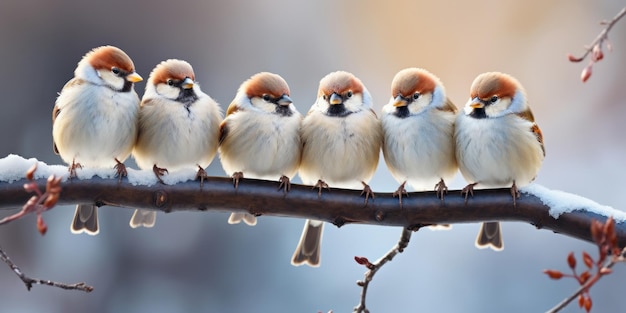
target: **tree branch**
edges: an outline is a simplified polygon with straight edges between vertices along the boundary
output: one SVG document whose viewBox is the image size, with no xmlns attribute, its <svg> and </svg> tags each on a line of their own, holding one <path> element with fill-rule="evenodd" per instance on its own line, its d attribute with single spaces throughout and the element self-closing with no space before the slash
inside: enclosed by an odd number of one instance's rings
<svg viewBox="0 0 626 313">
<path fill-rule="evenodd" d="M 68 290 L 77 290 L 84 291 L 88 293 L 93 291 L 93 287 L 85 284 L 85 283 L 66 284 L 48 280 L 37 279 L 31 278 L 27 276 L 20 270 L 18 266 L 13 263 L 5 252 L 0 247 L 0 259 L 8 265 L 11 269 L 22 281 L 25 285 L 29 292 L 34 284 L 38 284 L 52 286 Z"/>
<path fill-rule="evenodd" d="M 493 221 L 520 221 L 593 243 L 589 229 L 593 219 L 603 222 L 614 213 L 623 215 L 616 217 L 616 231 L 620 248 L 626 246 L 626 225 L 623 221 L 624 214 L 620 211 L 604 214 L 592 212 L 582 200 L 580 206 L 555 218 L 550 213 L 550 207 L 544 204 L 537 196 L 523 192 L 514 207 L 509 189 L 476 190 L 474 197 L 465 203 L 460 191 L 450 191 L 443 202 L 436 197 L 435 192 L 410 193 L 404 198 L 402 208 L 391 193 L 378 193 L 366 206 L 359 190 L 335 189 L 324 191 L 319 198 L 317 192 L 309 186 L 293 184 L 290 192 L 286 193 L 278 189 L 278 182 L 249 179 L 243 179 L 235 191 L 230 178 L 222 177 L 212 177 L 205 179 L 203 187 L 196 181 L 187 181 L 171 185 L 155 184 L 150 186 L 142 185 L 132 185 L 125 180 L 119 183 L 117 179 L 103 179 L 96 176 L 90 179 L 66 181 L 61 184 L 62 190 L 57 205 L 91 204 L 155 210 L 169 212 L 186 210 L 236 212 L 247 212 L 255 215 L 284 216 L 315 219 L 331 223 L 339 227 L 345 224 L 354 223 L 387 226 L 399 226 L 412 229 L 425 225 Z M 28 181 L 23 179 L 9 183 L 0 181 L 0 208 L 20 207 L 31 197 L 22 187 Z M 36 179 L 36 183 L 42 188 L 46 183 L 46 179 Z"/>
<path fill-rule="evenodd" d="M 358 313 L 370 313 L 365 304 L 367 295 L 368 287 L 378 270 L 379 270 L 387 263 L 393 260 L 393 259 L 398 253 L 402 253 L 409 243 L 412 232 L 417 230 L 411 230 L 404 228 L 397 244 L 381 258 L 374 263 L 370 263 L 368 259 L 363 257 L 355 257 L 356 262 L 367 267 L 369 269 L 365 274 L 365 279 L 362 281 L 357 281 L 358 286 L 362 287 L 360 302 L 358 306 L 354 308 L 353 312 Z"/>
</svg>

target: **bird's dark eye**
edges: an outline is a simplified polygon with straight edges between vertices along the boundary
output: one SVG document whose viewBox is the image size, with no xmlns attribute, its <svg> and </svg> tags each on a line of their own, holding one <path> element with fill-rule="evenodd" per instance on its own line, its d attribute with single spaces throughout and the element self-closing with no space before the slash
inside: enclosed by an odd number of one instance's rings
<svg viewBox="0 0 626 313">
<path fill-rule="evenodd" d="M 351 96 L 353 95 L 352 91 L 348 91 L 345 96 L 347 98 L 353 97 Z"/>
<path fill-rule="evenodd" d="M 323 100 L 327 100 L 328 97 L 326 97 L 328 96 L 324 94 L 323 96 Z"/>
<path fill-rule="evenodd" d="M 265 94 L 264 96 L 263 94 L 263 99 L 264 101 L 269 102 L 271 98 L 269 95 Z"/>
<path fill-rule="evenodd" d="M 413 94 L 413 99 L 416 100 L 420 97 L 420 94 L 417 92 Z"/>
<path fill-rule="evenodd" d="M 119 68 L 115 67 L 114 66 L 111 70 L 112 73 L 116 75 L 118 75 L 122 72 L 121 71 Z"/>
<path fill-rule="evenodd" d="M 172 79 L 168 79 L 167 82 L 167 83 L 169 86 L 173 86 L 174 85 L 174 81 Z"/>
<path fill-rule="evenodd" d="M 497 97 L 499 96 L 492 96 L 490 100 L 491 103 L 493 103 L 497 102 L 499 98 Z"/>
</svg>

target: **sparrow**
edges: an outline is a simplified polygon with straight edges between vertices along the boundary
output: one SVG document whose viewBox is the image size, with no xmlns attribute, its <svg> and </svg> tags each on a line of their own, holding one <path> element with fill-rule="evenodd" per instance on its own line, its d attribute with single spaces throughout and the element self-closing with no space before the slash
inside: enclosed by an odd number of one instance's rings
<svg viewBox="0 0 626 313">
<path fill-rule="evenodd" d="M 217 151 L 219 135 L 219 125 L 222 119 L 221 109 L 216 101 L 202 91 L 195 80 L 195 76 L 192 66 L 186 61 L 174 59 L 169 59 L 158 64 L 150 74 L 142 100 L 139 115 L 137 140 L 133 152 L 133 156 L 140 169 L 152 169 L 160 183 L 164 183 L 161 177 L 170 170 L 198 166 L 198 172 L 196 178 L 202 182 L 207 176 L 203 166 L 208 166 L 212 161 Z M 155 224 L 156 211 L 136 210 L 130 221 L 130 227 L 135 228 L 140 226 L 151 227 Z"/>
<path fill-rule="evenodd" d="M 296 173 L 300 163 L 301 153 L 300 125 L 303 117 L 296 109 L 290 97 L 290 90 L 285 80 L 277 74 L 263 72 L 254 75 L 241 84 L 234 99 L 228 108 L 225 119 L 220 125 L 219 148 L 221 164 L 225 172 L 233 177 L 236 189 L 240 179 L 244 177 L 260 179 L 274 179 L 279 178 L 280 186 L 287 193 L 290 188 L 290 180 Z M 238 224 L 242 220 L 249 225 L 256 225 L 256 219 L 254 215 L 242 213 L 232 213 L 228 222 L 232 224 Z"/>
<path fill-rule="evenodd" d="M 316 100 L 303 120 L 301 130 L 303 148 L 299 174 L 305 184 L 313 185 L 319 189 L 318 197 L 323 189 L 329 186 L 344 188 L 356 188 L 363 187 L 366 199 L 373 195 L 367 183 L 373 175 L 377 166 L 383 137 L 381 123 L 372 108 L 372 99 L 368 91 L 361 81 L 352 74 L 344 71 L 337 71 L 329 74 L 320 81 Z M 292 259 L 292 264 L 297 266 L 305 263 L 314 267 L 320 266 L 320 246 L 323 228 L 323 222 L 307 219 L 298 245 Z"/>
<path fill-rule="evenodd" d="M 444 87 L 438 78 L 426 70 L 418 68 L 407 68 L 398 72 L 393 79 L 391 86 L 391 97 L 388 103 L 383 106 L 381 119 L 384 138 L 382 149 L 385 161 L 392 176 L 401 184 L 393 196 L 399 196 L 400 205 L 402 205 L 402 196 L 407 193 L 404 186 L 408 182 L 415 190 L 426 190 L 434 187 L 438 196 L 443 200 L 444 194 L 447 190 L 445 180 L 451 180 L 458 170 L 455 153 L 454 126 L 457 109 L 455 105 L 447 98 Z"/>
<path fill-rule="evenodd" d="M 137 134 L 137 119 L 139 108 L 139 98 L 134 89 L 134 83 L 141 81 L 142 77 L 136 73 L 133 61 L 125 52 L 115 46 L 101 46 L 90 51 L 79 61 L 74 73 L 74 77 L 65 84 L 58 96 L 52 114 L 53 149 L 69 166 L 69 179 L 76 177 L 76 170 L 84 166 L 99 168 L 114 167 L 119 178 L 126 176 L 126 170 L 123 162 L 131 153 Z M 83 232 L 95 236 L 99 231 L 96 205 L 78 205 L 71 226 L 72 233 L 78 234 Z"/>
<path fill-rule="evenodd" d="M 535 121 L 527 100 L 526 92 L 518 80 L 507 74 L 496 72 L 487 72 L 476 77 L 470 89 L 470 97 L 461 114 L 457 116 L 455 134 L 457 159 L 461 173 L 469 184 L 462 190 L 466 200 L 469 194 L 473 195 L 474 186 L 479 185 L 487 188 L 510 187 L 514 206 L 519 195 L 518 187 L 525 186 L 535 179 L 545 156 L 545 151 L 542 133 Z M 499 222 L 487 222 L 482 224 L 475 245 L 480 248 L 490 247 L 495 250 L 502 250 L 503 244 Z"/>
</svg>

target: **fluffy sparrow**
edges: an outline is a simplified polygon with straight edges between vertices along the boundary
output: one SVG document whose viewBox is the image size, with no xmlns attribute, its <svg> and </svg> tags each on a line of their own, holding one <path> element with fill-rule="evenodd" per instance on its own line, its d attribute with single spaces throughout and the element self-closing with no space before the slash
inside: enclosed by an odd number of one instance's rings
<svg viewBox="0 0 626 313">
<path fill-rule="evenodd" d="M 220 127 L 220 155 L 221 163 L 226 173 L 233 175 L 234 183 L 237 188 L 240 178 L 244 177 L 262 179 L 274 179 L 279 178 L 280 186 L 286 193 L 290 188 L 290 180 L 295 174 L 300 163 L 301 151 L 301 143 L 299 131 L 302 118 L 289 97 L 290 93 L 287 83 L 281 76 L 263 71 L 253 76 L 242 84 L 227 111 L 226 116 Z M 250 214 L 240 213 L 232 213 L 228 222 L 232 224 L 237 224 L 242 220 L 249 225 L 256 225 L 256 217 Z"/>
<path fill-rule="evenodd" d="M 209 96 L 201 91 L 200 87 L 195 81 L 194 71 L 190 64 L 182 60 L 170 59 L 159 63 L 151 72 L 141 104 L 139 115 L 137 142 L 133 151 L 133 155 L 140 169 L 152 169 L 159 181 L 163 183 L 161 177 L 170 170 L 195 166 L 199 168 L 197 176 L 202 181 L 207 176 L 202 166 L 208 166 L 214 158 L 218 147 L 219 127 L 222 118 L 222 114 L 218 104 Z M 130 226 L 134 228 L 141 226 L 151 227 L 155 224 L 156 211 L 136 210 L 130 221 Z"/>
<path fill-rule="evenodd" d="M 137 130 L 136 124 L 139 107 L 139 99 L 134 89 L 134 83 L 143 80 L 135 71 L 134 64 L 128 55 L 120 49 L 112 46 L 103 46 L 91 50 L 82 58 L 74 72 L 74 78 L 67 82 L 59 94 L 52 113 L 53 127 L 53 149 L 69 166 L 70 179 L 76 176 L 76 170 L 84 166 L 102 168 L 114 166 L 120 179 L 127 174 L 123 162 L 130 154 L 136 138 Z M 78 205 L 71 226 L 72 233 L 86 233 L 92 235 L 99 233 L 96 207 L 92 205 Z"/>
<path fill-rule="evenodd" d="M 373 175 L 378 164 L 380 149 L 383 138 L 381 124 L 372 108 L 372 100 L 370 94 L 360 80 L 350 73 L 342 71 L 338 71 L 329 74 L 320 80 L 317 99 L 302 122 L 301 135 L 303 144 L 302 161 L 299 170 L 299 174 L 305 184 L 315 185 L 319 190 L 318 194 L 329 185 L 342 188 L 354 188 L 365 187 L 366 201 L 372 193 L 367 183 Z M 319 266 L 320 258 L 320 248 L 323 226 L 322 221 L 306 220 L 300 241 L 292 258 L 292 265 L 307 264 L 311 266 Z"/>
<path fill-rule="evenodd" d="M 473 195 L 473 187 L 477 185 L 488 188 L 501 187 L 510 187 L 514 205 L 519 193 L 517 188 L 528 184 L 533 181 L 541 165 L 545 155 L 542 133 L 536 123 L 527 101 L 526 92 L 520 83 L 510 75 L 497 72 L 489 72 L 479 75 L 474 81 L 470 90 L 470 98 L 461 114 L 457 116 L 455 133 L 457 158 L 460 170 L 469 185 L 463 189 L 466 199 L 469 193 Z M 503 244 L 499 222 L 488 222 L 482 224 L 476 243 L 477 247 L 482 248 L 490 247 L 495 250 L 502 250 Z"/>
<path fill-rule="evenodd" d="M 418 68 L 407 68 L 397 73 L 392 82 L 391 89 L 391 97 L 388 104 L 383 107 L 381 119 L 384 137 L 383 152 L 386 164 L 392 175 L 401 185 L 394 194 L 399 196 L 399 201 L 402 206 L 402 195 L 406 193 L 405 186 L 407 182 L 417 190 L 426 190 L 434 187 L 442 201 L 447 188 L 444 182 L 453 178 L 458 168 L 455 155 L 454 124 L 457 108 L 446 96 L 444 87 L 438 78 L 426 70 Z"/>
</svg>

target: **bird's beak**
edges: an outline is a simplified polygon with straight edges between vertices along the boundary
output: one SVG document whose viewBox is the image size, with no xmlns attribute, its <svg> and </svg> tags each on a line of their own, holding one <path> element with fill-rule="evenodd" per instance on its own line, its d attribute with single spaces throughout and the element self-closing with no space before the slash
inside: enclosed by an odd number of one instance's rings
<svg viewBox="0 0 626 313">
<path fill-rule="evenodd" d="M 470 104 L 469 105 L 470 107 L 475 109 L 478 108 L 484 108 L 485 106 L 483 102 L 478 98 L 477 97 L 473 99 L 472 99 Z"/>
<path fill-rule="evenodd" d="M 126 77 L 127 80 L 133 83 L 136 83 L 142 81 L 143 79 L 140 75 L 135 72 L 128 74 Z"/>
<path fill-rule="evenodd" d="M 189 89 L 193 88 L 194 84 L 195 84 L 193 80 L 188 77 L 186 77 L 184 81 L 182 83 L 182 87 L 185 89 Z"/>
<path fill-rule="evenodd" d="M 277 100 L 277 104 L 282 106 L 286 106 L 290 105 L 293 101 L 290 98 L 290 97 L 285 94 L 284 94 Z"/>
<path fill-rule="evenodd" d="M 343 100 L 341 96 L 336 93 L 332 93 L 329 100 L 329 103 L 332 105 L 342 104 L 343 102 Z"/>
<path fill-rule="evenodd" d="M 393 106 L 396 107 L 398 107 L 407 106 L 407 102 L 402 95 L 398 95 L 398 96 L 394 98 Z"/>
</svg>

